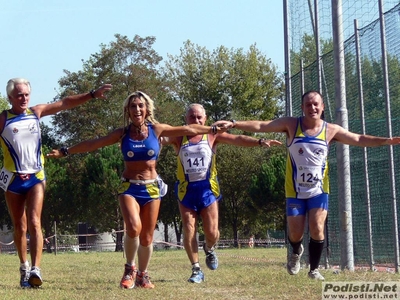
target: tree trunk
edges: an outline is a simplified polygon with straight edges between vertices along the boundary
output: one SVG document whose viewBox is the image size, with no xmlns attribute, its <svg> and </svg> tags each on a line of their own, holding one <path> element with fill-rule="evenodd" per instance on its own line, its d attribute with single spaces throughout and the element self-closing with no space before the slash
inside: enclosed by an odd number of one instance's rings
<svg viewBox="0 0 400 300">
<path fill-rule="evenodd" d="M 118 233 L 117 231 L 116 238 L 116 243 L 115 252 L 119 252 L 123 251 L 123 239 L 124 233 L 123 231 L 119 231 Z"/>
</svg>

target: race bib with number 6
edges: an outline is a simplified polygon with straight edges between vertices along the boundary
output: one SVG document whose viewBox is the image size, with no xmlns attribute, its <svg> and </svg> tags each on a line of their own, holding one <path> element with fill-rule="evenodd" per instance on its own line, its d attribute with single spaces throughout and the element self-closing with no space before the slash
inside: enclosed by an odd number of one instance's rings
<svg viewBox="0 0 400 300">
<path fill-rule="evenodd" d="M 4 168 L 2 168 L 0 172 L 0 188 L 1 188 L 5 191 L 7 191 L 7 189 L 13 177 L 13 173 Z"/>
</svg>

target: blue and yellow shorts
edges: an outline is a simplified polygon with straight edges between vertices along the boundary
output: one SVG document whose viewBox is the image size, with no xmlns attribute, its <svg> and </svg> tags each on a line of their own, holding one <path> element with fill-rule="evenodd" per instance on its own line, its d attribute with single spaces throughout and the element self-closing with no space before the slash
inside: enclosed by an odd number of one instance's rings
<svg viewBox="0 0 400 300">
<path fill-rule="evenodd" d="M 328 210 L 328 197 L 329 195 L 325 193 L 318 195 L 308 199 L 287 198 L 286 201 L 286 210 L 287 216 L 291 216 L 306 215 L 306 213 L 310 210 L 314 208 L 321 208 L 325 210 Z"/>
<path fill-rule="evenodd" d="M 209 206 L 213 203 L 220 200 L 221 196 L 219 193 L 219 186 L 217 186 L 217 190 L 218 191 L 214 192 L 208 179 L 203 181 L 191 182 L 185 182 L 183 183 L 177 182 L 175 186 L 175 192 L 178 199 L 182 205 L 197 212 L 199 212 L 203 209 Z"/>
<path fill-rule="evenodd" d="M 159 199 L 165 195 L 167 191 L 167 185 L 159 177 L 150 183 L 132 183 L 128 180 L 122 178 L 122 182 L 118 188 L 118 195 L 125 194 L 134 197 L 141 207 L 151 201 Z"/>
<path fill-rule="evenodd" d="M 7 189 L 7 190 L 16 194 L 25 194 L 35 185 L 46 180 L 46 178 L 44 170 L 42 168 L 42 170 L 36 173 L 30 174 L 21 174 L 15 173 L 11 182 Z"/>
</svg>

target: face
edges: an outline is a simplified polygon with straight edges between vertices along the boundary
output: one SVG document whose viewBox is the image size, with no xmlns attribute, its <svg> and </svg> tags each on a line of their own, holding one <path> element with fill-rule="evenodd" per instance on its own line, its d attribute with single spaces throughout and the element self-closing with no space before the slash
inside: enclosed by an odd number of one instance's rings
<svg viewBox="0 0 400 300">
<path fill-rule="evenodd" d="M 30 95 L 29 87 L 25 84 L 21 83 L 15 85 L 15 87 L 13 91 L 9 96 L 10 102 L 12 106 L 12 110 L 16 113 L 22 113 L 27 109 L 29 105 Z"/>
<path fill-rule="evenodd" d="M 324 105 L 323 101 L 321 97 L 318 93 L 310 93 L 304 97 L 301 107 L 305 117 L 308 118 L 316 119 L 320 119 L 322 114 L 324 110 Z"/>
<path fill-rule="evenodd" d="M 135 97 L 135 98 L 131 100 L 128 106 L 129 116 L 131 120 L 134 124 L 139 125 L 144 123 L 146 117 L 147 109 L 146 102 L 141 100 L 139 97 Z"/>
<path fill-rule="evenodd" d="M 207 118 L 202 107 L 200 106 L 194 106 L 187 112 L 186 117 L 186 122 L 188 125 L 193 124 L 197 124 L 204 125 L 206 121 Z"/>
</svg>

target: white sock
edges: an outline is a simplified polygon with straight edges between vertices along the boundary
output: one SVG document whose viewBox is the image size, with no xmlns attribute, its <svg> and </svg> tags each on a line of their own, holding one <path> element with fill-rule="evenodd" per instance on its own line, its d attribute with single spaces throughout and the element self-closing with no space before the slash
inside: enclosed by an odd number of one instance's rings
<svg viewBox="0 0 400 300">
<path fill-rule="evenodd" d="M 20 268 L 23 270 L 29 270 L 29 268 L 30 266 L 28 261 L 23 262 L 25 263 L 20 263 Z"/>
<path fill-rule="evenodd" d="M 137 254 L 139 246 L 139 236 L 132 238 L 125 234 L 124 241 L 124 248 L 126 259 L 127 264 L 132 265 L 130 266 L 135 266 L 135 258 Z"/>
<path fill-rule="evenodd" d="M 199 262 L 194 263 L 192 264 L 192 268 L 200 268 Z"/>
<path fill-rule="evenodd" d="M 139 245 L 138 254 L 138 265 L 140 271 L 141 269 L 141 272 L 146 272 L 153 250 L 153 244 L 151 243 L 150 245 L 146 247 L 141 245 Z"/>
</svg>

